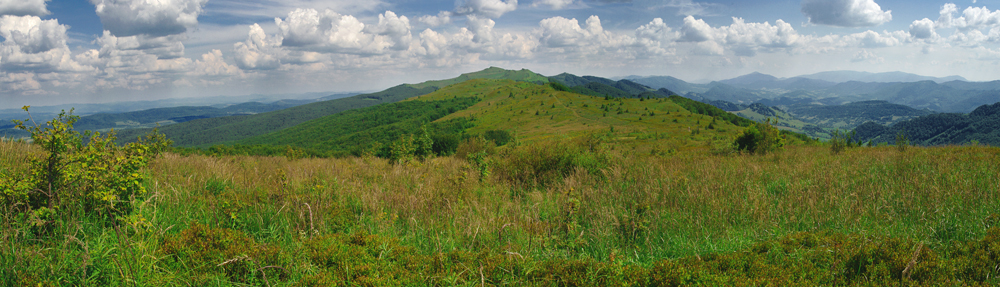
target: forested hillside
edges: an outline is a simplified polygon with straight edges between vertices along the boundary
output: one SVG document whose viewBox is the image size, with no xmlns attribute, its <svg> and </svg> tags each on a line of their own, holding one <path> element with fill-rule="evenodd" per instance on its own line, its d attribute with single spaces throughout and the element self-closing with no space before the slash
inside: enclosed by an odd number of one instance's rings
<svg viewBox="0 0 1000 287">
<path fill-rule="evenodd" d="M 875 144 L 882 143 L 895 144 L 897 135 L 905 135 L 911 144 L 924 145 L 942 145 L 978 143 L 1000 146 L 1000 102 L 990 105 L 982 105 L 969 114 L 949 113 L 934 114 L 919 117 L 909 120 L 900 122 L 890 126 L 886 126 L 875 123 L 867 123 L 855 129 L 857 139 L 864 141 L 871 141 Z"/>
</svg>

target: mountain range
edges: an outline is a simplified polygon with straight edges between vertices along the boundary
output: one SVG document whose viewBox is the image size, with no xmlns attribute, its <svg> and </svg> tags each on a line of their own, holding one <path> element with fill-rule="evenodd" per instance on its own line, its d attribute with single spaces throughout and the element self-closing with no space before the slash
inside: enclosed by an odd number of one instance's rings
<svg viewBox="0 0 1000 287">
<path fill-rule="evenodd" d="M 318 100 L 285 100 L 266 103 L 252 102 L 234 105 L 173 107 L 123 113 L 99 113 L 82 117 L 76 126 L 80 129 L 95 130 L 117 129 L 121 143 L 132 140 L 156 126 L 179 146 L 205 148 L 218 145 L 290 145 L 322 152 L 328 155 L 361 152 L 354 142 L 382 142 L 423 127 L 445 134 L 483 134 L 485 129 L 514 131 L 523 138 L 551 137 L 552 128 L 546 125 L 531 125 L 534 121 L 572 129 L 556 128 L 563 133 L 594 132 L 600 126 L 624 128 L 666 113 L 683 111 L 715 124 L 720 121 L 739 127 L 769 118 L 782 129 L 805 134 L 814 138 L 827 138 L 832 130 L 858 128 L 879 131 L 918 118 L 941 116 L 939 112 L 973 110 L 985 103 L 997 103 L 1000 82 L 966 82 L 958 78 L 932 78 L 902 73 L 829 72 L 790 78 L 782 78 L 756 73 L 706 84 L 689 83 L 672 77 L 628 77 L 616 80 L 593 76 L 579 76 L 567 73 L 546 77 L 527 70 L 491 68 L 449 79 L 412 84 L 402 84 L 379 92 L 350 96 L 334 95 Z M 690 136 L 708 127 L 698 119 L 687 127 Z M 650 109 L 650 103 L 671 103 L 660 110 Z M 676 136 L 678 130 L 669 123 L 663 129 Z M 517 103 L 514 99 L 543 106 L 534 108 Z M 507 91 L 507 100 L 499 100 L 497 91 Z M 877 82 L 891 80 L 920 80 L 916 82 Z M 501 110 L 492 104 L 508 107 L 507 113 Z M 569 122 L 583 121 L 585 128 Z M 853 81 L 865 76 L 869 82 Z M 557 99 L 552 103 L 539 95 Z M 631 114 L 639 117 L 624 121 Z"/>
</svg>

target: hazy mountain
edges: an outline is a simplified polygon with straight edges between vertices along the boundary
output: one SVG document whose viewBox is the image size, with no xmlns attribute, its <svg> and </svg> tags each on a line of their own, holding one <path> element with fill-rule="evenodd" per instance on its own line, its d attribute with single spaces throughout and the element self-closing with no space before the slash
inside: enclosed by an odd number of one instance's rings
<svg viewBox="0 0 1000 287">
<path fill-rule="evenodd" d="M 853 81 L 866 82 L 907 82 L 932 81 L 939 83 L 954 81 L 968 81 L 964 78 L 959 76 L 952 76 L 940 78 L 936 77 L 924 76 L 901 72 L 892 72 L 876 73 L 852 71 L 830 71 L 798 76 L 803 78 L 820 80 L 837 83 Z"/>
<path fill-rule="evenodd" d="M 569 87 L 574 91 L 581 94 L 595 96 L 624 97 L 667 97 L 676 93 L 664 88 L 655 89 L 651 87 L 626 79 L 616 81 L 610 79 L 593 76 L 584 76 L 582 77 L 567 73 L 563 73 L 555 76 L 549 77 L 549 80 L 560 83 Z"/>
</svg>

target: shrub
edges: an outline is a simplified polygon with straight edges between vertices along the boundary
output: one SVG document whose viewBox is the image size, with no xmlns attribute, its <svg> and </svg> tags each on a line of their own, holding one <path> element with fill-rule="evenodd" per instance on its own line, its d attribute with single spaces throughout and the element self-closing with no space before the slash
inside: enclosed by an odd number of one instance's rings
<svg viewBox="0 0 1000 287">
<path fill-rule="evenodd" d="M 839 128 L 831 133 L 831 138 L 830 142 L 831 146 L 831 150 L 833 154 L 838 154 L 853 145 L 853 137 L 856 135 L 853 131 L 849 133 L 840 131 Z"/>
<path fill-rule="evenodd" d="M 488 140 L 492 141 L 498 146 L 502 146 L 512 141 L 513 137 L 510 133 L 504 130 L 489 130 L 484 133 L 483 137 Z"/>
<path fill-rule="evenodd" d="M 20 212 L 29 212 L 51 216 L 60 209 L 80 208 L 87 213 L 94 213 L 110 219 L 131 211 L 130 200 L 145 193 L 143 183 L 147 177 L 141 171 L 149 162 L 172 143 L 155 130 L 139 141 L 122 146 L 114 145 L 116 138 L 114 131 L 104 134 L 86 132 L 83 136 L 73 129 L 73 125 L 80 117 L 72 115 L 72 110 L 68 114 L 63 112 L 43 126 L 35 123 L 30 117 L 25 121 L 15 121 L 16 128 L 30 132 L 34 144 L 42 148 L 44 157 L 31 160 L 29 173 L 21 175 L 4 175 L 0 182 L 3 203 Z M 24 110 L 28 112 L 29 107 L 25 105 Z M 34 125 L 27 126 L 27 120 Z M 84 137 L 89 141 L 85 146 Z"/>
<path fill-rule="evenodd" d="M 739 136 L 734 140 L 738 150 L 755 154 L 765 154 L 778 151 L 782 149 L 784 145 L 784 140 L 777 128 L 773 126 L 771 120 L 767 119 L 764 123 L 754 123 Z"/>
<path fill-rule="evenodd" d="M 896 136 L 895 139 L 895 145 L 900 152 L 905 152 L 907 148 L 909 145 L 909 140 L 905 132 L 906 131 L 899 131 Z"/>
</svg>

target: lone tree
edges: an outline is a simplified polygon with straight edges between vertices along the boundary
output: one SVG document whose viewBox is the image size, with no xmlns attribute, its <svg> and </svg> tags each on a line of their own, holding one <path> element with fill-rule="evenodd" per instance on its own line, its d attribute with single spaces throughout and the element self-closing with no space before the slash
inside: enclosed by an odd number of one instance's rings
<svg viewBox="0 0 1000 287">
<path fill-rule="evenodd" d="M 735 143 L 738 150 L 754 154 L 758 154 L 762 155 L 783 149 L 784 143 L 784 139 L 777 128 L 773 126 L 770 117 L 762 123 L 755 123 L 736 138 Z"/>
</svg>

